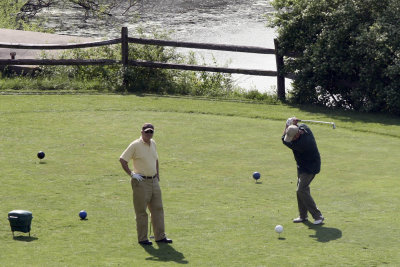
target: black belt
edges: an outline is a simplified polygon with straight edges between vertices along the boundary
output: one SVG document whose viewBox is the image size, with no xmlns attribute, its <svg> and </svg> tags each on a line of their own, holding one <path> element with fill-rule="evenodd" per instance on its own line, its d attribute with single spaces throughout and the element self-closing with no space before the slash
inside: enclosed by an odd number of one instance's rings
<svg viewBox="0 0 400 267">
<path fill-rule="evenodd" d="M 153 176 L 142 176 L 142 178 L 147 179 L 153 179 L 157 177 L 157 174 Z"/>
</svg>

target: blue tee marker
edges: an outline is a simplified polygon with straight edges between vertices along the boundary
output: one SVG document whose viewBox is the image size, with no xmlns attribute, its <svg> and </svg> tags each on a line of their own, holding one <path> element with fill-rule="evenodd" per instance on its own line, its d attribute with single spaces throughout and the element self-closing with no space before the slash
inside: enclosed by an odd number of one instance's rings
<svg viewBox="0 0 400 267">
<path fill-rule="evenodd" d="M 259 180 L 261 176 L 259 172 L 254 172 L 253 175 L 253 177 L 257 182 L 258 178 Z"/>
<path fill-rule="evenodd" d="M 85 210 L 81 210 L 79 213 L 79 217 L 83 220 L 86 219 L 87 215 L 87 212 Z"/>
</svg>

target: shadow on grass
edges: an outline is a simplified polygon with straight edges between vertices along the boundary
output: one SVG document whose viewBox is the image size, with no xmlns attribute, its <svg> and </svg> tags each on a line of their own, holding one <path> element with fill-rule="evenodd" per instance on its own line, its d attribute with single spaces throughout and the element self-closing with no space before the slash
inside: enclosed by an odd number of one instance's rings
<svg viewBox="0 0 400 267">
<path fill-rule="evenodd" d="M 14 236 L 13 239 L 17 241 L 30 242 L 37 240 L 39 239 L 37 237 L 27 236 Z"/>
<path fill-rule="evenodd" d="M 151 257 L 146 258 L 146 260 L 164 262 L 168 262 L 172 261 L 181 264 L 188 264 L 188 261 L 183 258 L 185 258 L 183 254 L 183 253 L 177 251 L 171 246 L 167 244 L 160 244 L 157 250 L 154 246 L 143 246 L 147 253 L 151 255 Z"/>
<path fill-rule="evenodd" d="M 309 236 L 316 239 L 316 241 L 325 243 L 328 242 L 338 239 L 342 237 L 342 231 L 336 228 L 325 227 L 322 225 L 315 225 L 308 221 L 303 223 L 308 226 L 310 230 L 311 229 L 315 230 L 315 234 Z"/>
</svg>

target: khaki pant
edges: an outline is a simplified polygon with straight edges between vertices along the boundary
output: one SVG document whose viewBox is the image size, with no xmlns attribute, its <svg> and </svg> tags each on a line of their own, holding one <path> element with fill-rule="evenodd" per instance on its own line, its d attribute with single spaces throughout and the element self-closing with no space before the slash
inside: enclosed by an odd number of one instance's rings
<svg viewBox="0 0 400 267">
<path fill-rule="evenodd" d="M 297 196 L 298 206 L 300 218 L 307 218 L 307 212 L 311 212 L 310 213 L 314 219 L 319 219 L 322 215 L 321 213 L 318 209 L 311 195 L 309 186 L 315 176 L 315 174 L 299 173 L 298 175 L 297 192 Z"/>
<path fill-rule="evenodd" d="M 151 179 L 145 179 L 140 182 L 133 178 L 132 177 L 131 182 L 133 193 L 133 204 L 135 209 L 137 229 L 138 241 L 148 240 L 148 215 L 146 211 L 148 207 L 151 214 L 151 218 L 155 239 L 156 240 L 160 240 L 166 237 L 165 234 L 164 215 L 161 192 L 160 186 L 157 178 Z"/>
</svg>

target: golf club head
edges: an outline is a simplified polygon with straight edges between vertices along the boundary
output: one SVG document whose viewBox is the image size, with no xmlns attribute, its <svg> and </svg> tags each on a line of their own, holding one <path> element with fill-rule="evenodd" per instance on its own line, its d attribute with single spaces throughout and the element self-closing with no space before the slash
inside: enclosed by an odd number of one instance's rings
<svg viewBox="0 0 400 267">
<path fill-rule="evenodd" d="M 333 125 L 333 129 L 336 129 L 336 127 L 335 123 L 331 124 Z"/>
</svg>

